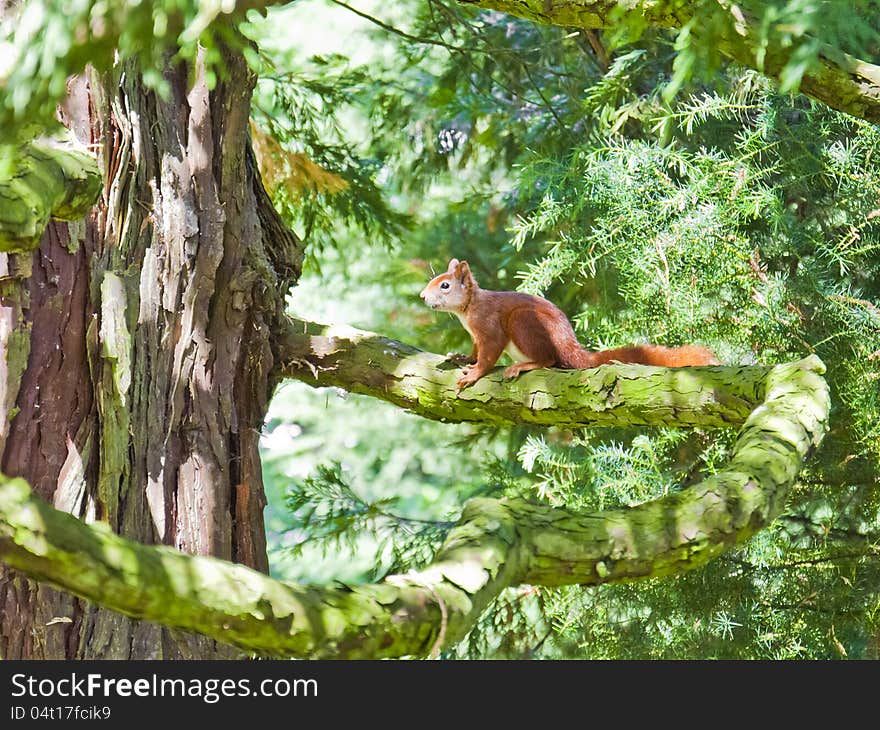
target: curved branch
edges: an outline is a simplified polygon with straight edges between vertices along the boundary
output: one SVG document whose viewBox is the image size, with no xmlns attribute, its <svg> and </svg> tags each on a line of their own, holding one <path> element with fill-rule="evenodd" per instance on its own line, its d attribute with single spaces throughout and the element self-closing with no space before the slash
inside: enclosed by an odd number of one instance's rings
<svg viewBox="0 0 880 730">
<path fill-rule="evenodd" d="M 447 358 L 421 350 L 377 334 L 348 327 L 328 327 L 292 319 L 278 343 L 276 376 L 294 378 L 313 386 L 331 386 L 385 400 L 424 417 L 445 422 L 479 422 L 503 425 L 526 423 L 567 427 L 588 426 L 670 425 L 711 428 L 740 425 L 764 397 L 764 383 L 770 368 L 766 366 L 663 368 L 639 365 L 618 364 L 577 371 L 546 369 L 529 372 L 511 381 L 504 381 L 501 367 L 460 393 L 455 387 L 461 369 Z"/>
<path fill-rule="evenodd" d="M 615 0 L 458 0 L 463 4 L 501 11 L 540 23 L 584 29 L 598 29 L 610 27 L 619 22 L 621 12 L 637 15 L 642 23 L 665 28 L 680 28 L 694 20 L 694 8 L 699 4 L 672 0 L 630 0 L 623 4 Z M 804 72 L 799 89 L 832 108 L 875 123 L 880 122 L 880 67 L 826 46 L 819 54 L 816 65 Z M 744 17 L 740 10 L 735 16 L 732 5 L 730 31 L 718 44 L 719 51 L 742 66 L 755 69 L 776 80 L 792 59 L 797 47 L 771 41 L 765 45 L 758 42 L 759 33 L 753 21 Z M 762 61 L 757 61 L 756 52 L 760 45 Z"/>
<path fill-rule="evenodd" d="M 745 420 L 726 468 L 693 487 L 631 509 L 581 514 L 515 499 L 475 499 L 467 503 L 461 517 L 430 565 L 420 571 L 389 577 L 379 584 L 328 588 L 300 586 L 280 582 L 245 567 L 206 557 L 188 556 L 167 547 L 149 547 L 123 539 L 100 525 L 88 526 L 35 497 L 22 479 L 0 479 L 0 559 L 22 572 L 120 612 L 178 628 L 196 631 L 257 653 L 278 656 L 349 658 L 423 656 L 466 635 L 479 615 L 504 588 L 526 582 L 539 585 L 594 584 L 671 574 L 698 566 L 767 525 L 779 511 L 809 451 L 820 443 L 827 426 L 829 399 L 823 364 L 815 357 L 770 368 L 764 383 L 765 401 Z"/>
</svg>

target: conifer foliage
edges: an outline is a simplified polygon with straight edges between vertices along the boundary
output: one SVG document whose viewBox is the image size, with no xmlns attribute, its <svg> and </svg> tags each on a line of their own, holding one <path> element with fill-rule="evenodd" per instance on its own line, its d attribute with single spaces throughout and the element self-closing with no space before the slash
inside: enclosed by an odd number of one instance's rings
<svg viewBox="0 0 880 730">
<path fill-rule="evenodd" d="M 381 84 L 359 88 L 354 103 L 374 129 L 368 150 L 386 162 L 387 188 L 416 208 L 420 224 L 398 244 L 398 257 L 375 256 L 367 279 L 386 297 L 398 296 L 393 326 L 365 323 L 438 351 L 468 346 L 457 322 L 426 317 L 408 300 L 421 274 L 420 259 L 440 268 L 451 255 L 467 259 L 488 288 L 514 288 L 550 297 L 568 311 L 585 346 L 601 349 L 636 342 L 709 344 L 727 364 L 778 363 L 816 353 L 826 362 L 834 407 L 831 434 L 802 476 L 788 512 L 746 546 L 691 574 L 618 587 L 512 590 L 488 611 L 455 657 L 713 657 L 766 658 L 874 656 L 878 522 L 877 461 L 880 457 L 878 269 L 880 172 L 875 156 L 879 128 L 783 88 L 756 71 L 721 63 L 708 46 L 675 44 L 672 33 L 643 29 L 637 40 L 622 38 L 625 26 L 604 34 L 545 27 L 490 11 L 468 12 L 453 4 L 430 2 L 405 28 L 374 17 L 374 42 L 395 50 Z M 488 491 L 584 509 L 634 505 L 685 486 L 724 464 L 732 434 L 714 431 L 595 429 L 568 431 L 522 428 L 503 433 L 473 430 L 482 441 L 460 444 L 468 458 L 481 463 Z M 387 526 L 335 522 L 367 542 L 388 539 Z M 364 478 L 370 470 L 350 474 L 318 470 L 305 484 Z M 775 9 L 812 19 L 809 7 Z M 437 451 L 437 444 L 420 440 L 417 450 Z M 860 20 L 864 43 L 877 44 Z M 413 533 L 414 546 L 429 534 Z"/>
<path fill-rule="evenodd" d="M 581 342 L 592 350 L 640 343 L 708 345 L 726 365 L 774 365 L 817 355 L 824 363 L 832 401 L 830 431 L 791 491 L 780 517 L 741 546 L 688 573 L 612 585 L 508 588 L 483 612 L 468 635 L 442 652 L 444 658 L 879 658 L 880 647 L 880 136 L 875 109 L 838 78 L 866 79 L 867 98 L 880 83 L 880 16 L 875 2 L 829 3 L 816 0 L 668 3 L 568 3 L 602 12 L 552 16 L 552 4 L 510 3 L 530 20 L 505 13 L 507 1 L 409 0 L 403 3 L 302 0 L 293 4 L 33 0 L 0 7 L 0 139 L 0 183 L 13 178 L 25 144 L 53 136 L 72 73 L 121 87 L 136 68 L 143 93 L 168 98 L 173 69 L 191 68 L 211 91 L 225 78 L 228 53 L 247 60 L 254 84 L 248 140 L 275 208 L 305 250 L 304 274 L 289 294 L 290 311 L 303 319 L 344 321 L 433 352 L 466 351 L 470 341 L 457 320 L 424 309 L 416 293 L 451 257 L 466 259 L 485 289 L 516 289 L 549 297 L 570 315 Z M 311 583 L 370 582 L 426 566 L 474 496 L 586 511 L 632 507 L 678 492 L 723 469 L 733 448 L 735 429 L 496 427 L 428 422 L 374 399 L 287 382 L 278 388 L 262 432 L 269 554 L 274 576 Z M 300 259 L 287 270 L 268 247 L 253 275 L 298 280 Z M 147 510 L 136 534 L 154 534 Z"/>
</svg>

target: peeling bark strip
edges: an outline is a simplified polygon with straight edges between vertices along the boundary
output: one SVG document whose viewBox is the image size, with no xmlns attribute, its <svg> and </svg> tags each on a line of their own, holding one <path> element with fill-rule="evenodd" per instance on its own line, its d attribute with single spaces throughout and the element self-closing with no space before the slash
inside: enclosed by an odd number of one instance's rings
<svg viewBox="0 0 880 730">
<path fill-rule="evenodd" d="M 10 170 L 11 176 L 0 172 L 0 252 L 35 250 L 51 217 L 69 221 L 83 217 L 95 202 L 100 191 L 102 179 L 96 159 L 80 149 L 68 134 L 57 139 L 36 140 L 17 148 L 9 144 L 0 145 L 0 167 Z"/>
<path fill-rule="evenodd" d="M 739 426 L 764 398 L 765 379 L 772 368 L 765 366 L 664 368 L 640 365 L 619 364 L 579 371 L 548 369 L 532 371 L 512 380 L 504 380 L 502 367 L 460 392 L 455 389 L 461 368 L 443 356 L 432 354 L 370 332 L 347 327 L 326 327 L 293 319 L 278 344 L 279 374 L 317 386 L 332 386 L 385 400 L 426 418 L 448 422 L 476 422 L 506 425 L 525 423 L 571 427 L 592 425 L 714 427 Z"/>
<path fill-rule="evenodd" d="M 630 509 L 580 514 L 516 499 L 475 499 L 470 501 L 431 564 L 423 570 L 389 577 L 379 584 L 326 588 L 294 585 L 276 581 L 256 571 L 212 558 L 188 556 L 166 547 L 149 547 L 125 539 L 98 525 L 90 527 L 36 498 L 23 480 L 0 478 L 0 559 L 25 573 L 125 614 L 201 633 L 259 654 L 316 658 L 373 658 L 427 655 L 441 644 L 452 644 L 464 637 L 480 614 L 503 589 L 523 582 L 540 585 L 595 584 L 667 575 L 695 568 L 764 527 L 776 516 L 808 453 L 820 443 L 826 430 L 830 404 L 823 363 L 813 356 L 769 369 L 764 380 L 764 400 L 744 422 L 726 469 L 690 488 Z"/>
<path fill-rule="evenodd" d="M 585 29 L 609 28 L 619 21 L 620 13 L 635 14 L 646 24 L 666 28 L 680 28 L 694 19 L 693 10 L 697 3 L 674 0 L 563 0 L 458 0 L 463 4 L 500 11 L 544 24 Z M 799 89 L 832 108 L 875 123 L 880 122 L 880 67 L 827 47 L 819 56 L 817 65 L 804 73 Z M 797 48 L 772 43 L 760 47 L 762 62 L 757 61 L 758 31 L 754 22 L 739 13 L 731 24 L 731 33 L 719 43 L 719 50 L 737 63 L 777 79 Z M 698 26 L 692 32 L 699 33 Z"/>
</svg>

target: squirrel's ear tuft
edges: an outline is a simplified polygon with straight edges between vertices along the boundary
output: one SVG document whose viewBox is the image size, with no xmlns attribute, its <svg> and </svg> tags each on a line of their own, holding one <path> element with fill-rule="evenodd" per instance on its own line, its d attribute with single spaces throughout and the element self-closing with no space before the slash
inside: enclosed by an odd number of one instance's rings
<svg viewBox="0 0 880 730">
<path fill-rule="evenodd" d="M 460 261 L 457 274 L 463 287 L 467 285 L 475 281 L 471 272 L 467 261 Z"/>
<path fill-rule="evenodd" d="M 459 265 L 459 260 L 455 258 L 452 258 L 449 263 L 447 270 L 448 273 L 452 273 L 456 270 Z"/>
</svg>

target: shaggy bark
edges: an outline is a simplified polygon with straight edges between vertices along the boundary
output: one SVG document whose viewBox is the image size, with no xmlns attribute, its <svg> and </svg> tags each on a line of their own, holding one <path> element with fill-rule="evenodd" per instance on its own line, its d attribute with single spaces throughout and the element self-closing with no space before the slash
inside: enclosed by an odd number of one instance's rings
<svg viewBox="0 0 880 730">
<path fill-rule="evenodd" d="M 283 293 L 299 271 L 302 248 L 289 232 L 284 236 L 249 154 L 248 113 L 253 79 L 241 54 L 228 52 L 223 60 L 226 75 L 209 91 L 202 66 L 170 65 L 165 74 L 170 94 L 164 100 L 144 86 L 135 61 L 108 75 L 85 74 L 73 83 L 61 117 L 82 143 L 97 150 L 105 186 L 100 201 L 83 224 L 50 223 L 33 255 L 4 255 L 0 262 L 0 406 L 0 467 L 4 473 L 26 478 L 42 498 L 88 522 L 101 520 L 116 532 L 140 543 L 164 543 L 186 552 L 238 561 L 263 572 L 267 570 L 258 438 L 271 390 L 271 331 L 283 320 Z M 82 602 L 0 567 L 0 655 L 4 658 L 136 658 L 225 656 L 229 649 L 205 638 L 170 631 Z M 265 228 L 278 245 L 266 246 Z"/>
<path fill-rule="evenodd" d="M 808 452 L 820 443 L 827 426 L 829 400 L 821 360 L 813 358 L 774 367 L 767 373 L 764 402 L 745 420 L 726 468 L 694 486 L 631 509 L 581 514 L 515 499 L 476 499 L 469 502 L 432 563 L 421 571 L 388 577 L 380 584 L 329 588 L 298 586 L 276 581 L 245 567 L 128 541 L 100 526 L 89 527 L 33 496 L 23 480 L 0 481 L 0 558 L 38 580 L 46 581 L 124 613 L 195 631 L 260 654 L 303 657 L 368 658 L 429 655 L 463 638 L 492 599 L 504 588 L 526 582 L 535 585 L 596 584 L 673 574 L 702 565 L 731 545 L 745 540 L 777 516 Z"/>
</svg>

